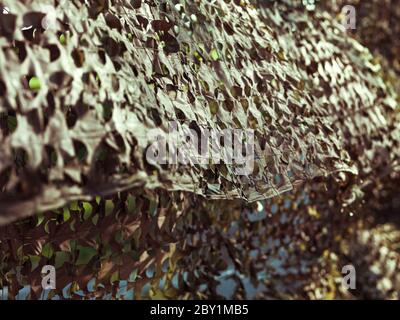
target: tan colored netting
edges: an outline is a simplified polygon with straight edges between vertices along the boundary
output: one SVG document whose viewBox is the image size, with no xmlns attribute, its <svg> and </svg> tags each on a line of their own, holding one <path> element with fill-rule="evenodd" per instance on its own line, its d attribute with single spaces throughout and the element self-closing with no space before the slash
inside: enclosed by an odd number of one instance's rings
<svg viewBox="0 0 400 320">
<path fill-rule="evenodd" d="M 399 262 L 396 246 L 399 232 L 391 225 L 375 226 L 379 222 L 378 210 L 393 210 L 399 175 L 399 123 L 396 119 L 396 96 L 385 82 L 381 68 L 367 49 L 350 37 L 330 15 L 319 10 L 308 12 L 296 1 L 240 1 L 171 1 L 164 5 L 151 1 L 87 1 L 87 7 L 79 1 L 62 1 L 57 10 L 58 22 L 56 31 L 20 31 L 25 26 L 38 25 L 43 15 L 31 12 L 43 10 L 36 1 L 3 1 L 11 13 L 1 17 L 0 58 L 1 126 L 0 181 L 2 190 L 0 201 L 0 270 L 0 287 L 9 286 L 10 297 L 15 297 L 24 285 L 32 286 L 31 298 L 40 298 L 40 268 L 46 264 L 57 265 L 57 287 L 47 298 L 73 298 L 92 297 L 111 298 L 344 298 L 352 297 L 340 285 L 341 266 L 351 263 L 360 268 L 359 279 L 366 284 L 355 296 L 362 297 L 396 298 L 400 284 L 381 247 L 388 248 L 392 260 Z M 157 127 L 166 132 L 170 120 L 177 120 L 182 127 L 254 129 L 256 133 L 257 169 L 247 178 L 234 175 L 234 165 L 172 166 L 152 166 L 146 162 L 144 154 L 150 142 L 146 133 Z M 380 255 L 377 275 L 367 269 L 378 250 Z M 40 91 L 28 87 L 32 76 L 40 81 Z M 9 224 L 5 224 L 25 215 L 31 217 Z M 288 191 L 300 181 L 306 182 L 299 188 Z M 247 200 L 265 199 L 269 200 L 249 204 Z M 222 287 L 233 288 L 228 294 Z"/>
<path fill-rule="evenodd" d="M 18 124 L 12 130 L 2 130 L 1 172 L 3 177 L 3 222 L 40 210 L 55 208 L 70 200 L 108 194 L 137 186 L 190 191 L 212 198 L 243 198 L 251 201 L 270 197 L 292 188 L 291 183 L 306 178 L 306 164 L 313 167 L 310 177 L 350 168 L 349 158 L 344 149 L 342 139 L 328 114 L 342 114 L 333 108 L 340 108 L 340 101 L 316 100 L 315 86 L 306 72 L 308 55 L 306 47 L 297 52 L 305 63 L 297 63 L 292 46 L 296 43 L 285 28 L 276 34 L 273 17 L 265 20 L 260 10 L 245 2 L 241 5 L 219 1 L 214 3 L 202 2 L 198 5 L 152 5 L 138 2 L 135 8 L 130 2 L 117 2 L 112 6 L 99 6 L 94 2 L 88 7 L 73 1 L 64 1 L 55 9 L 58 19 L 56 32 L 39 29 L 44 14 L 38 13 L 45 3 L 30 2 L 25 5 L 11 1 L 5 3 L 10 11 L 3 27 L 1 75 L 4 92 L 0 109 Z M 148 165 L 144 155 L 150 144 L 149 132 L 156 127 L 167 133 L 169 121 L 201 131 L 203 127 L 216 130 L 229 129 L 255 129 L 255 168 L 250 176 L 235 176 L 235 166 L 226 163 L 165 167 Z M 353 114 L 359 108 L 382 104 L 370 89 L 363 106 L 350 105 L 350 101 L 369 87 L 378 89 L 384 85 L 360 78 L 362 70 L 355 72 L 352 61 L 339 55 L 335 71 L 346 70 L 339 81 L 337 74 L 331 74 L 339 89 L 341 82 L 362 81 L 345 97 L 347 108 Z M 321 47 L 320 55 L 329 55 L 338 42 Z M 40 82 L 40 90 L 32 91 L 28 84 L 33 76 Z M 31 24 L 33 29 L 20 31 Z M 12 200 L 18 194 L 17 202 Z"/>
</svg>

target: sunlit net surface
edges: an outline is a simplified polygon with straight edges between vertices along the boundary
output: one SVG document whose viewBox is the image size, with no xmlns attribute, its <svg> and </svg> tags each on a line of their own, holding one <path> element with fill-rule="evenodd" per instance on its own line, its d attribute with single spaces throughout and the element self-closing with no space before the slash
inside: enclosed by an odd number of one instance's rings
<svg viewBox="0 0 400 320">
<path fill-rule="evenodd" d="M 397 97 L 373 55 L 353 38 L 326 12 L 308 9 L 294 1 L 250 3 L 246 1 L 182 2 L 106 1 L 64 1 L 56 8 L 51 0 L 38 3 L 1 1 L 7 8 L 1 18 L 0 57 L 1 127 L 0 182 L 1 264 L 2 286 L 7 288 L 9 298 L 206 298 L 218 296 L 228 298 L 328 298 L 353 296 L 340 288 L 340 267 L 350 261 L 363 270 L 364 284 L 354 296 L 396 298 L 398 255 L 396 249 L 397 230 L 390 220 L 378 221 L 377 212 L 397 207 L 393 192 L 398 178 L 399 126 L 396 117 Z M 146 160 L 145 153 L 151 142 L 149 132 L 156 128 L 167 134 L 170 120 L 199 132 L 204 128 L 253 130 L 256 136 L 254 170 L 249 176 L 237 176 L 234 164 L 157 165 Z M 55 265 L 57 270 L 57 290 L 42 293 L 40 271 L 45 264 Z M 46 27 L 42 24 L 49 7 L 54 9 Z M 369 270 L 370 261 L 381 261 L 374 271 Z"/>
</svg>

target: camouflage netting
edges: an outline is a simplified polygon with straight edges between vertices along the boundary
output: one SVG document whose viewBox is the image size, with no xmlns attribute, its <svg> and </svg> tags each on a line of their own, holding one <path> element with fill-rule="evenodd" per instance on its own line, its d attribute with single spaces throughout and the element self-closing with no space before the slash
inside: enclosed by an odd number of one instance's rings
<svg viewBox="0 0 400 320">
<path fill-rule="evenodd" d="M 56 1 L 28 1 L 2 0 L 8 12 L 0 16 L 0 120 L 2 149 L 0 158 L 0 287 L 8 287 L 9 298 L 213 298 L 397 298 L 400 288 L 398 247 L 400 236 L 397 224 L 400 145 L 400 127 L 396 87 L 367 48 L 351 37 L 325 9 L 305 7 L 298 1 L 166 1 Z M 169 121 L 176 121 L 182 130 L 228 129 L 255 130 L 255 169 L 248 177 L 235 174 L 240 164 L 160 165 L 148 162 L 145 155 L 153 141 L 150 134 L 154 128 L 167 134 Z M 57 289 L 42 293 L 40 271 L 46 263 L 57 267 Z M 357 269 L 357 290 L 349 292 L 341 287 L 341 267 L 350 263 Z M 42 22 L 49 6 L 56 9 L 57 20 L 56 29 L 43 29 Z M 360 43 L 371 45 L 363 35 L 359 35 Z M 393 66 L 395 59 L 388 57 L 386 67 Z M 221 154 L 231 151 L 220 145 Z M 335 15 L 338 7 L 327 8 Z"/>
<path fill-rule="evenodd" d="M 296 65 L 291 64 L 290 50 L 283 43 L 289 35 L 276 37 L 254 7 L 202 2 L 198 5 L 156 5 L 122 2 L 109 9 L 106 3 L 101 7 L 95 2 L 89 8 L 65 0 L 56 12 L 66 22 L 59 25 L 66 44 L 60 44 L 58 33 L 39 32 L 43 14 L 33 12 L 15 17 L 8 15 L 3 29 L 9 30 L 11 39 L 4 38 L 2 71 L 5 95 L 3 108 L 17 123 L 15 130 L 4 134 L 1 170 L 4 181 L 3 219 L 14 219 L 20 215 L 58 207 L 72 199 L 113 193 L 137 186 L 150 188 L 163 187 L 169 190 L 185 190 L 215 198 L 241 197 L 250 200 L 266 198 L 291 189 L 290 182 L 305 172 L 299 154 L 304 154 L 316 173 L 326 174 L 334 170 L 346 170 L 350 160 L 343 147 L 343 141 L 331 126 L 332 120 L 325 117 L 328 113 L 338 114 L 338 110 L 328 110 L 326 101 L 316 99 L 314 89 L 305 72 L 306 62 Z M 255 129 L 257 165 L 252 175 L 246 177 L 235 175 L 234 166 L 223 163 L 216 165 L 161 166 L 145 161 L 146 149 L 154 142 L 149 130 L 157 128 L 167 133 L 172 119 L 201 133 L 204 128 L 217 130 L 230 129 Z M 340 98 L 352 100 L 361 95 L 365 101 L 365 107 L 387 103 L 375 93 L 384 84 L 354 73 L 350 65 L 340 81 L 358 81 L 349 96 Z M 41 87 L 38 92 L 32 92 L 28 85 L 31 77 L 37 77 Z M 373 109 L 374 127 L 382 126 L 379 109 Z M 360 83 L 376 89 L 365 96 Z M 18 12 L 17 4 L 4 2 L 12 12 Z M 19 168 L 14 165 L 15 156 L 24 164 Z M 355 113 L 357 106 L 349 105 L 348 110 Z M 20 30 L 32 24 L 36 29 Z M 289 170 L 294 171 L 292 180 L 288 175 Z"/>
</svg>

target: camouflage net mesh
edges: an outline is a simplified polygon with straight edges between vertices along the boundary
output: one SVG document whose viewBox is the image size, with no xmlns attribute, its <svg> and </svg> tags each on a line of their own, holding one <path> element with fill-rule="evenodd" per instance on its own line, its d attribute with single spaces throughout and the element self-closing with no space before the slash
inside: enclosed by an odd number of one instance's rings
<svg viewBox="0 0 400 320">
<path fill-rule="evenodd" d="M 362 44 L 371 45 L 364 34 L 357 35 L 359 42 L 351 37 L 329 13 L 322 9 L 308 10 L 298 1 L 106 1 L 28 1 L 2 0 L 2 5 L 9 11 L 0 18 L 0 142 L 0 287 L 7 287 L 9 298 L 214 298 L 397 298 L 400 289 L 398 241 L 400 237 L 395 214 L 400 205 L 395 189 L 399 182 L 400 128 L 396 87 L 375 57 Z M 154 128 L 166 136 L 170 121 L 176 121 L 180 130 L 228 129 L 255 130 L 255 167 L 250 175 L 235 175 L 238 164 L 218 164 L 160 165 L 148 162 L 145 155 L 152 142 L 150 134 Z M 356 266 L 359 285 L 353 293 L 340 287 L 340 267 L 350 262 Z M 46 292 L 41 289 L 41 265 L 54 264 L 57 270 L 57 289 Z M 57 21 L 55 30 L 45 30 L 41 24 L 46 12 L 46 5 L 56 9 Z M 384 66 L 393 66 L 396 60 L 383 52 Z M 223 145 L 219 145 L 222 154 L 231 152 Z M 335 14 L 335 5 L 327 9 Z"/>
</svg>

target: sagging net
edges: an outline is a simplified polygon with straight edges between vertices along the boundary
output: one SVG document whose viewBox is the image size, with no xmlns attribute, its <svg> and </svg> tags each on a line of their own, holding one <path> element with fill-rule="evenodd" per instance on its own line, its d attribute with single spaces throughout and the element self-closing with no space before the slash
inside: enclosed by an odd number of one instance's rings
<svg viewBox="0 0 400 320">
<path fill-rule="evenodd" d="M 342 26 L 325 10 L 305 8 L 300 1 L 94 1 L 11 1 L 1 1 L 4 8 L 0 20 L 0 105 L 1 119 L 0 188 L 0 262 L 1 286 L 7 287 L 8 297 L 61 298 L 250 298 L 299 298 L 372 297 L 396 298 L 399 286 L 396 273 L 399 261 L 396 245 L 400 232 L 390 223 L 399 204 L 395 194 L 399 171 L 399 141 L 398 100 L 395 89 L 370 51 L 346 33 Z M 220 162 L 176 164 L 151 162 L 145 155 L 154 141 L 153 130 L 167 137 L 171 121 L 182 131 L 190 129 L 202 136 L 206 130 L 235 129 L 254 134 L 254 167 L 250 174 L 237 175 L 241 164 Z M 361 290 L 349 294 L 340 285 L 340 269 L 344 263 L 353 262 L 361 271 Z M 45 293 L 41 286 L 41 266 L 55 264 L 57 271 L 57 289 Z M 217 151 L 224 155 L 232 151 L 220 142 Z M 376 273 L 368 270 L 372 263 L 378 264 Z"/>
</svg>

